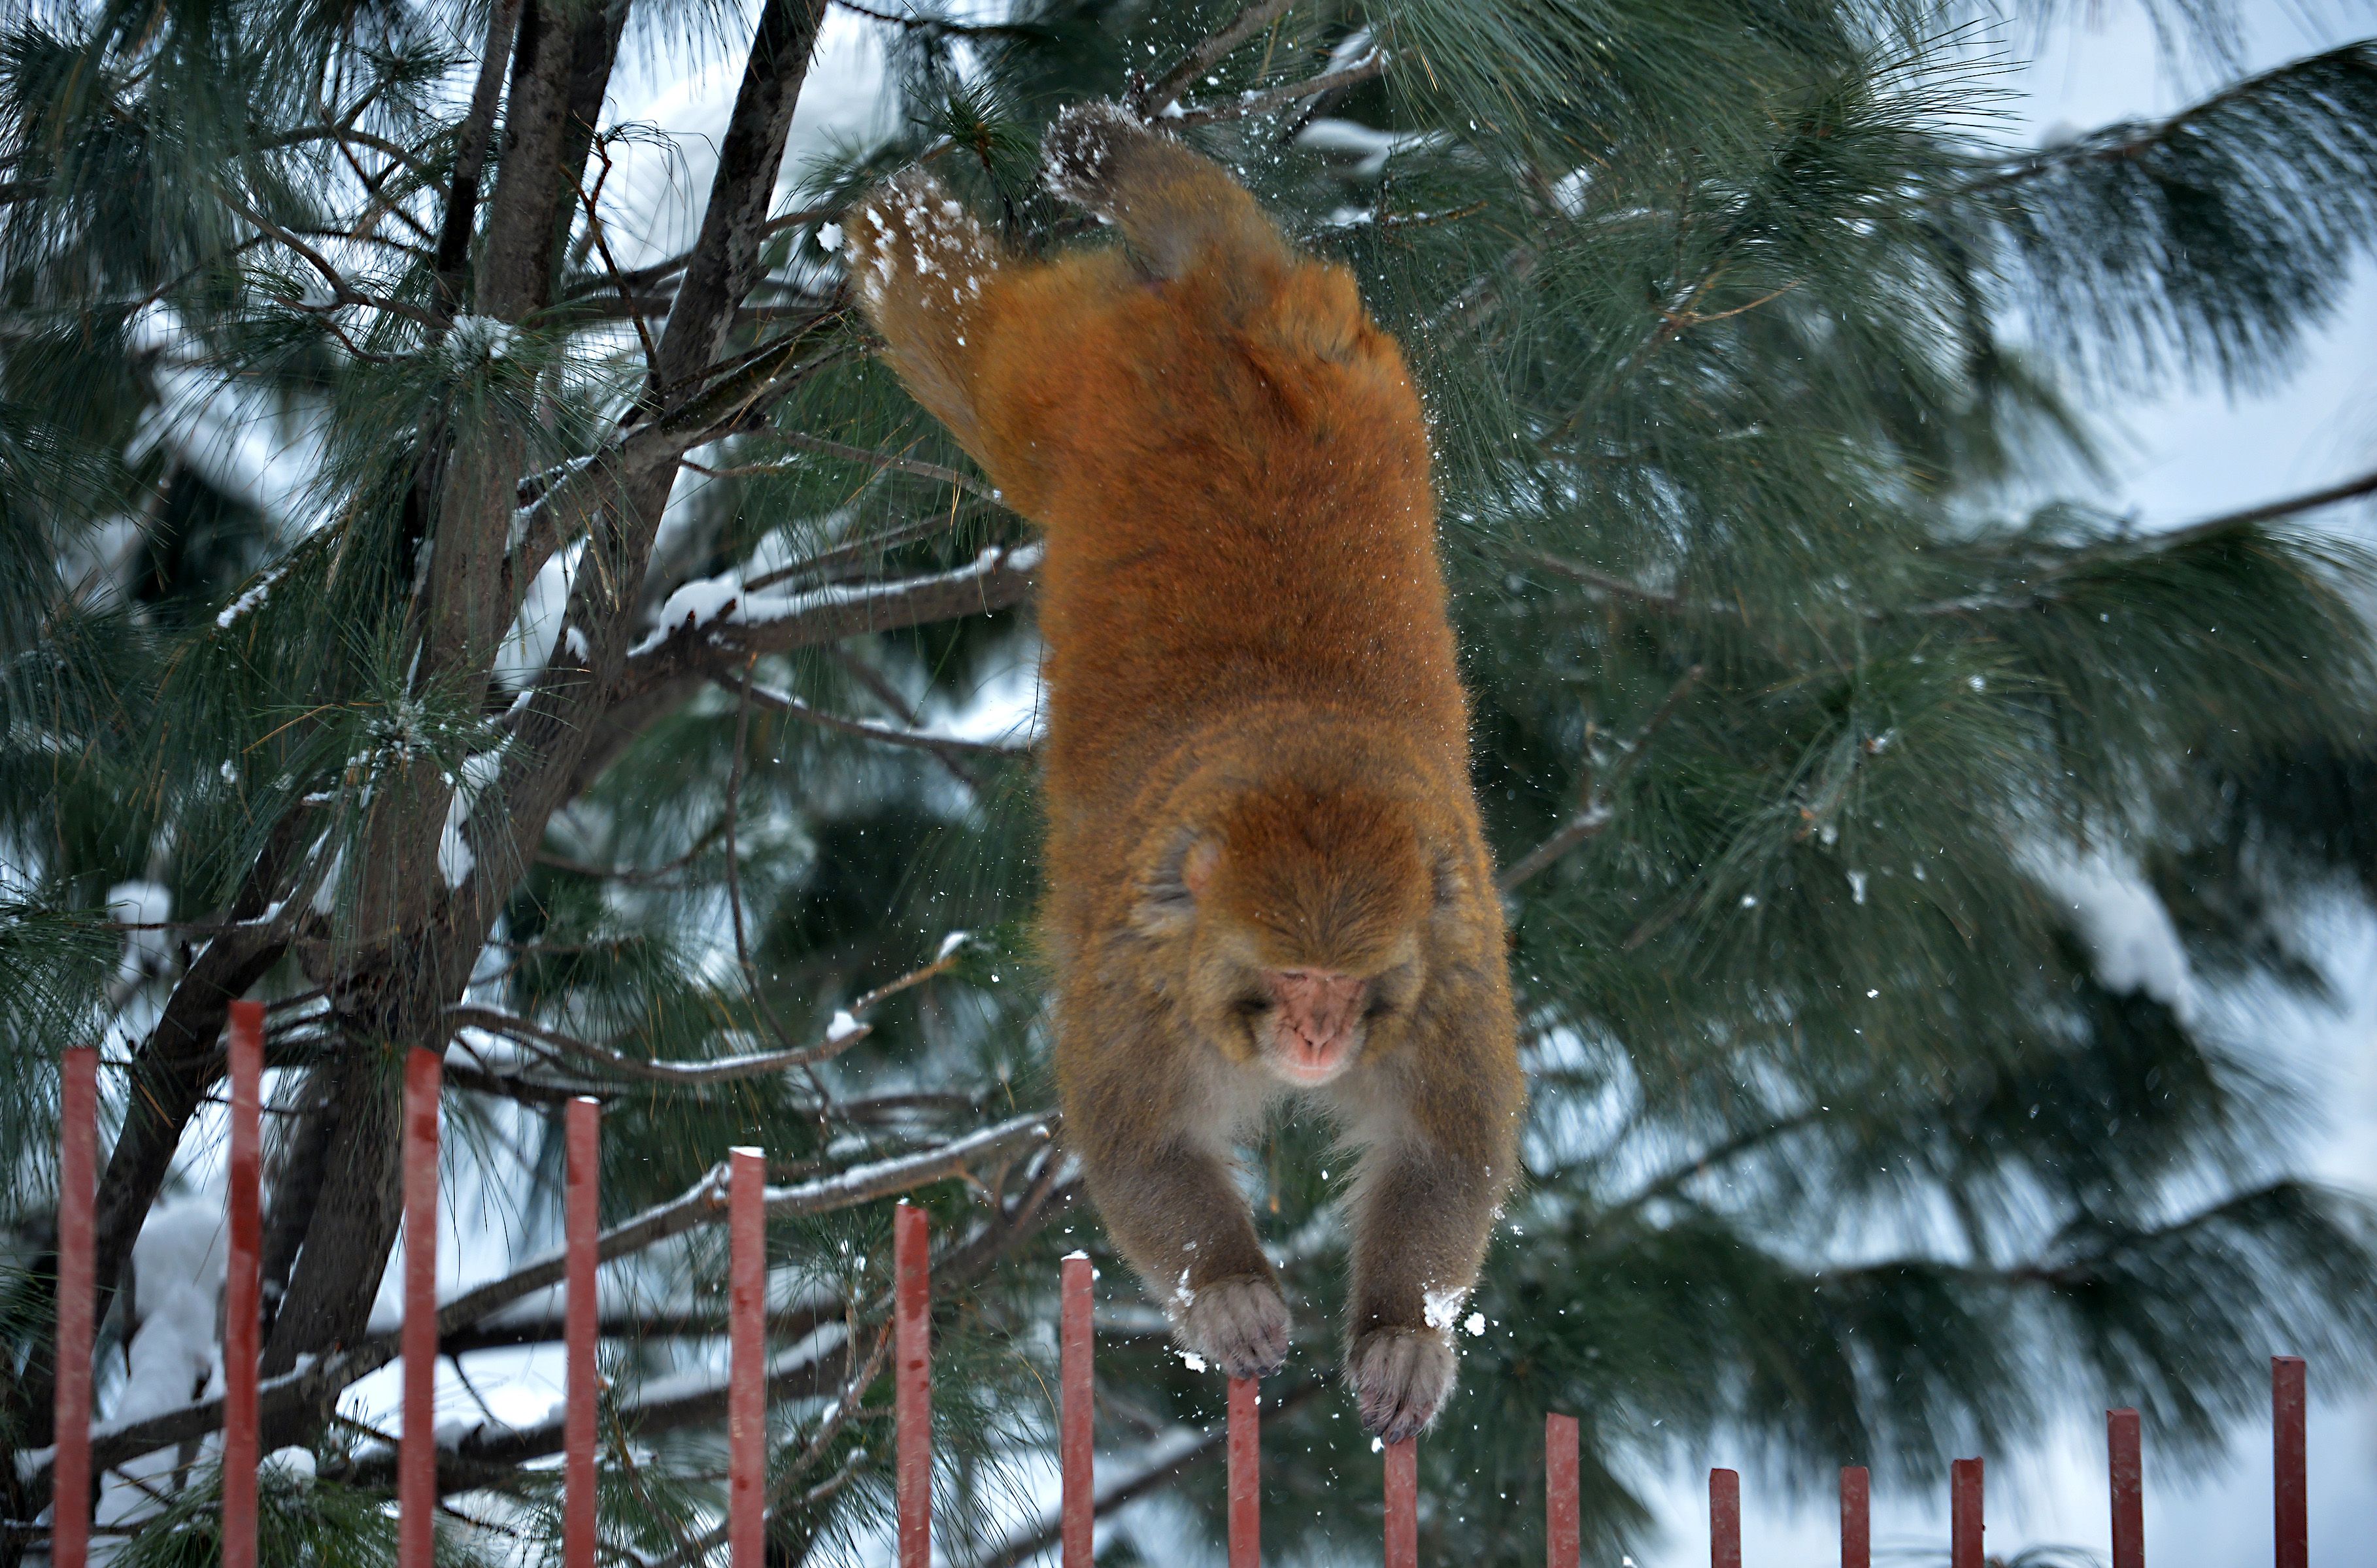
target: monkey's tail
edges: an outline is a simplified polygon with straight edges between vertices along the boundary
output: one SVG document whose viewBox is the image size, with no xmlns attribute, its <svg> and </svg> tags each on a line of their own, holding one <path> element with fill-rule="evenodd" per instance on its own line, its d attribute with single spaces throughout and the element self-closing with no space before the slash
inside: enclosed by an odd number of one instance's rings
<svg viewBox="0 0 2377 1568">
<path fill-rule="evenodd" d="M 1174 279 L 1200 266 L 1218 266 L 1230 277 L 1287 259 L 1286 244 L 1249 194 L 1217 164 L 1142 123 L 1117 102 L 1091 101 L 1069 107 L 1053 123 L 1043 140 L 1042 181 L 1052 193 L 1116 224 L 1135 264 L 1152 279 Z"/>
<path fill-rule="evenodd" d="M 911 168 L 877 187 L 854 208 L 843 224 L 849 272 L 863 311 L 887 340 L 892 364 L 912 395 L 980 459 L 984 455 L 973 371 L 988 318 L 984 295 L 1002 262 L 1000 247 L 972 213 L 927 172 Z"/>
</svg>

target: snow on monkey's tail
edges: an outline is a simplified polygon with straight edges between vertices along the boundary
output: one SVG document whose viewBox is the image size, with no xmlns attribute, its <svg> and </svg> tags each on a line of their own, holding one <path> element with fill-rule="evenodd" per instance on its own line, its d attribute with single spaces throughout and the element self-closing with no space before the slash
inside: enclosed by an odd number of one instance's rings
<svg viewBox="0 0 2377 1568">
<path fill-rule="evenodd" d="M 979 456 L 982 450 L 974 407 L 969 335 L 983 326 L 985 287 L 1002 264 L 998 244 L 969 210 L 923 169 L 910 169 L 870 192 L 843 225 L 850 278 L 865 313 L 887 340 L 890 361 L 913 396 L 948 427 L 964 447 Z"/>
<path fill-rule="evenodd" d="M 1134 262 L 1151 279 L 1176 279 L 1200 265 L 1214 265 L 1230 271 L 1286 258 L 1286 249 L 1276 230 L 1248 192 L 1219 167 L 1170 137 L 1150 128 L 1117 103 L 1093 101 L 1068 107 L 1051 125 L 1043 141 L 1042 181 L 1053 195 L 1096 214 L 1117 228 Z"/>
</svg>

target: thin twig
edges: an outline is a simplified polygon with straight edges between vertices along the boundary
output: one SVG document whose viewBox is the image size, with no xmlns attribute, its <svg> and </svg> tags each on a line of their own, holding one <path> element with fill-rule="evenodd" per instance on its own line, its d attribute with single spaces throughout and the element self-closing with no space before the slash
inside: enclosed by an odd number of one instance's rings
<svg viewBox="0 0 2377 1568">
<path fill-rule="evenodd" d="M 799 576 L 822 576 L 870 554 L 881 554 L 896 547 L 942 533 L 951 526 L 949 519 L 938 516 L 854 539 L 747 581 L 744 588 L 747 594 Z"/>
<path fill-rule="evenodd" d="M 647 324 L 645 314 L 638 309 L 633 292 L 624 279 L 608 242 L 604 226 L 599 215 L 599 198 L 614 166 L 605 137 L 596 137 L 593 150 L 602 166 L 591 194 L 581 186 L 578 189 L 588 218 L 589 232 L 638 336 L 655 390 L 665 390 L 658 386 L 658 352 Z"/>
<path fill-rule="evenodd" d="M 231 192 L 219 186 L 217 196 L 234 212 L 301 256 L 326 280 L 338 303 L 373 308 L 434 327 L 445 325 L 435 315 L 404 303 L 368 293 L 354 287 L 317 251 L 294 235 L 262 216 Z M 303 302 L 293 302 L 305 308 Z"/>
<path fill-rule="evenodd" d="M 867 1024 L 832 1033 L 817 1044 L 703 1061 L 659 1061 L 637 1057 L 572 1037 L 525 1017 L 496 1008 L 457 1004 L 447 1008 L 446 1016 L 458 1028 L 478 1028 L 526 1044 L 543 1043 L 634 1079 L 682 1087 L 706 1086 L 764 1076 L 793 1067 L 811 1065 L 842 1054 L 873 1031 Z"/>
</svg>

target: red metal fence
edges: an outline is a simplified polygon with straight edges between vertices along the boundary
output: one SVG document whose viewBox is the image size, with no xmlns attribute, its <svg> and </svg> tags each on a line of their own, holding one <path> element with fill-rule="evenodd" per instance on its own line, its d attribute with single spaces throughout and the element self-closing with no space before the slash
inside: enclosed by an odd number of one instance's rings
<svg viewBox="0 0 2377 1568">
<path fill-rule="evenodd" d="M 259 1139 L 263 1004 L 232 1004 L 222 1526 L 225 1568 L 256 1568 L 258 1427 Z M 91 1491 L 90 1467 L 98 1053 L 83 1047 L 66 1052 L 63 1075 L 53 1568 L 86 1568 Z M 423 1050 L 408 1061 L 403 1115 L 405 1238 L 402 1412 L 399 1455 L 400 1568 L 431 1568 L 436 1503 L 434 1373 L 436 1352 L 436 1230 L 438 1193 L 439 1058 Z M 766 1518 L 765 1161 L 758 1149 L 730 1151 L 729 1568 L 761 1568 Z M 592 1568 L 595 1559 L 598 1102 L 571 1102 L 567 1113 L 565 1568 Z M 895 1474 L 900 1568 L 930 1568 L 930 1312 L 928 1223 L 923 1211 L 901 1203 L 894 1222 Z M 1062 1568 L 1091 1568 L 1094 1508 L 1091 1260 L 1075 1253 L 1061 1267 L 1060 1467 Z M 2275 1568 L 2307 1568 L 2306 1376 L 2301 1358 L 2273 1357 Z M 1228 1539 L 1230 1568 L 1257 1568 L 1260 1562 L 1259 1395 L 1252 1381 L 1231 1380 L 1227 1397 Z M 2138 1412 L 2107 1412 L 2113 1568 L 2144 1568 L 2143 1493 Z M 1573 1417 L 1548 1414 L 1545 1430 L 1548 1568 L 1579 1568 L 1579 1428 Z M 1384 1450 L 1386 1568 L 1417 1568 L 1416 1443 Z M 1951 1465 L 1952 1568 L 1983 1568 L 1983 1460 L 1970 1457 Z M 1739 1475 L 1720 1467 L 1708 1474 L 1713 1568 L 1742 1568 Z M 1855 1466 L 1839 1474 L 1842 1568 L 1870 1568 L 1869 1472 Z"/>
</svg>

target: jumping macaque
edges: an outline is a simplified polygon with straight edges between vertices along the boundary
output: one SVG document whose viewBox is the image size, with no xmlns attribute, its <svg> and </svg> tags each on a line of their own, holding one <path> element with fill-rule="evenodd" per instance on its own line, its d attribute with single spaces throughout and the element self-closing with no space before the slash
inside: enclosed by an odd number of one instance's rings
<svg viewBox="0 0 2377 1568">
<path fill-rule="evenodd" d="M 914 170 L 876 191 L 845 221 L 851 279 L 899 376 L 1046 535 L 1038 605 L 1046 654 L 1047 943 L 1056 971 L 1056 1057 L 1067 1131 L 1110 1233 L 1171 1316 L 1181 1345 L 1237 1377 L 1274 1372 L 1288 1355 L 1290 1314 L 1235 1176 L 1234 1149 L 1283 1095 L 1317 1101 L 1360 1155 L 1348 1193 L 1353 1264 L 1345 1371 L 1367 1428 L 1399 1442 L 1435 1419 L 1454 1381 L 1453 1330 L 1513 1175 L 1523 1098 L 1499 909 L 1467 769 L 1467 719 L 1438 556 L 1424 416 L 1396 345 L 1368 319 L 1347 271 L 1298 255 L 1242 188 L 1212 163 L 1108 104 L 1062 116 L 1043 148 L 1048 189 L 1112 224 L 1121 242 L 1035 263 L 1011 256 L 928 174 Z"/>
</svg>

